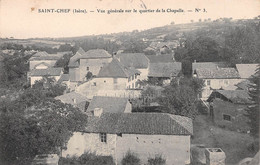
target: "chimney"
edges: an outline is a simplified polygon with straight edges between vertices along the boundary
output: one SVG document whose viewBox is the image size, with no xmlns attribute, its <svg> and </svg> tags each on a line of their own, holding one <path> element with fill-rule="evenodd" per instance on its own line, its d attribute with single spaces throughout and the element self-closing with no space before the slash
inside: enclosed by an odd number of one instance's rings
<svg viewBox="0 0 260 165">
<path fill-rule="evenodd" d="M 99 117 L 102 115 L 103 111 L 103 109 L 101 108 L 95 108 L 94 111 L 94 116 Z"/>
<path fill-rule="evenodd" d="M 225 165 L 225 160 L 226 156 L 222 149 L 218 148 L 206 148 L 205 151 L 206 161 L 206 165 Z"/>
</svg>

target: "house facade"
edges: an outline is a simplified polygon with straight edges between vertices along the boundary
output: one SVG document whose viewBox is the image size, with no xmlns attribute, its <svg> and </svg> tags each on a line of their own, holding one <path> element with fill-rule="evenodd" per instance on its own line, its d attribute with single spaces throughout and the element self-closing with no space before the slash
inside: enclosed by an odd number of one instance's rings
<svg viewBox="0 0 260 165">
<path fill-rule="evenodd" d="M 236 88 L 235 85 L 242 81 L 240 77 L 240 76 L 235 68 L 221 68 L 217 66 L 214 66 L 212 67 L 199 68 L 195 69 L 193 67 L 193 77 L 195 77 L 203 79 L 205 83 L 204 85 L 205 85 L 201 94 L 201 96 L 200 96 L 202 100 L 206 100 L 209 97 L 213 90 L 218 89 L 222 89 L 234 87 L 234 89 Z"/>
<path fill-rule="evenodd" d="M 68 67 L 69 65 L 69 72 L 71 81 L 76 82 L 82 81 L 86 81 L 86 76 L 88 72 L 91 72 L 94 76 L 98 74 L 101 68 L 106 64 L 112 61 L 112 56 L 106 51 L 102 49 L 88 50 L 90 51 L 85 52 L 81 47 L 78 52 L 71 58 Z"/>
<path fill-rule="evenodd" d="M 192 123 L 191 119 L 185 117 L 168 114 L 158 113 L 106 113 L 94 112 L 95 116 L 89 117 L 89 121 L 85 129 L 79 132 L 75 132 L 69 141 L 67 147 L 62 156 L 66 157 L 79 156 L 85 152 L 94 152 L 99 155 L 112 156 L 117 164 L 121 164 L 121 161 L 126 153 L 130 150 L 132 152 L 137 153 L 141 160 L 142 164 L 146 163 L 148 158 L 160 154 L 166 159 L 166 164 L 172 165 L 173 164 L 184 165 L 190 163 L 190 137 L 192 134 Z"/>
<path fill-rule="evenodd" d="M 99 93 L 98 92 L 108 93 L 111 91 L 125 91 L 131 89 L 138 89 L 139 87 L 138 83 L 140 71 L 126 67 L 122 64 L 115 58 L 113 58 L 113 60 L 108 64 L 103 67 L 99 72 L 97 76 L 90 80 L 77 87 L 76 91 L 82 93 L 90 98 L 91 98 Z M 116 92 L 115 95 L 116 97 Z"/>
<path fill-rule="evenodd" d="M 29 66 L 30 70 L 37 69 L 46 69 L 50 67 L 54 67 L 54 66 L 59 59 L 62 58 L 63 54 L 61 53 L 53 54 L 49 54 L 46 52 L 38 52 L 32 56 L 29 60 Z"/>
<path fill-rule="evenodd" d="M 248 91 L 240 90 L 216 90 L 211 94 L 207 101 L 209 102 L 210 106 L 210 111 L 209 115 L 212 120 L 220 127 L 224 127 L 231 130 L 241 132 L 247 132 L 251 129 L 250 128 L 247 123 L 250 120 L 245 116 L 246 112 L 247 111 L 245 111 L 252 102 L 248 99 L 250 98 L 247 92 Z"/>
<path fill-rule="evenodd" d="M 32 70 L 29 72 L 28 73 L 28 77 L 30 81 L 31 86 L 35 84 L 35 82 L 41 80 L 45 77 L 52 78 L 54 78 L 55 81 L 58 81 L 63 73 L 63 68 L 49 68 L 45 69 L 36 69 Z"/>
</svg>

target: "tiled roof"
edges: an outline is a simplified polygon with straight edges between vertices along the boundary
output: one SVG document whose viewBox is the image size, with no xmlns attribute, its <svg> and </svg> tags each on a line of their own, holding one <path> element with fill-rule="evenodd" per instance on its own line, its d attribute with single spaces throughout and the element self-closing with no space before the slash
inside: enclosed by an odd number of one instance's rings
<svg viewBox="0 0 260 165">
<path fill-rule="evenodd" d="M 181 72 L 182 66 L 183 65 L 179 62 L 175 62 L 173 63 L 151 63 L 149 67 L 149 69 L 148 76 L 151 77 L 166 77 L 179 76 L 177 75 Z"/>
<path fill-rule="evenodd" d="M 49 54 L 45 52 L 38 52 L 32 56 L 29 60 L 29 61 L 33 61 L 46 60 L 57 60 L 59 59 L 64 55 L 59 53 L 57 54 Z"/>
<path fill-rule="evenodd" d="M 240 78 L 239 74 L 238 73 L 235 68 L 221 68 L 213 69 L 203 68 L 199 68 L 201 69 L 196 69 L 196 71 L 198 78 L 213 79 L 227 79 L 236 78 Z"/>
<path fill-rule="evenodd" d="M 95 133 L 107 133 L 116 134 L 120 133 L 127 134 L 136 134 L 159 135 L 193 135 L 193 129 L 192 120 L 186 117 L 163 113 L 102 113 L 101 117 L 91 116 L 88 118 L 88 122 L 85 128 L 84 132 Z"/>
<path fill-rule="evenodd" d="M 98 74 L 97 77 L 105 77 L 122 78 L 126 78 L 136 74 L 140 74 L 141 73 L 137 70 L 130 68 L 126 67 L 116 59 L 114 58 L 110 63 L 106 65 L 102 68 L 101 69 Z"/>
<path fill-rule="evenodd" d="M 30 76 L 60 76 L 62 73 L 63 68 L 48 68 L 46 69 L 35 69 L 30 72 Z"/>
<path fill-rule="evenodd" d="M 149 60 L 150 63 L 167 63 L 174 62 L 174 60 L 173 55 L 166 54 L 164 55 L 146 55 L 146 56 Z"/>
<path fill-rule="evenodd" d="M 244 80 L 235 85 L 236 86 L 241 89 L 243 90 L 247 90 L 249 85 L 252 83 L 250 81 L 246 79 L 247 80 Z"/>
<path fill-rule="evenodd" d="M 103 112 L 116 113 L 124 113 L 126 106 L 128 102 L 128 99 L 126 98 L 112 97 L 98 96 L 94 96 L 89 105 L 87 111 L 88 112 L 94 111 L 95 108 L 102 108 L 103 110 Z"/>
<path fill-rule="evenodd" d="M 149 61 L 148 59 L 145 55 L 144 53 L 119 53 L 121 54 L 117 54 L 116 56 L 122 64 L 128 67 L 133 67 L 137 69 L 141 69 L 149 67 L 148 66 Z"/>
<path fill-rule="evenodd" d="M 111 55 L 106 51 L 102 49 L 98 49 L 90 50 L 86 52 L 81 48 L 80 48 L 73 57 L 70 58 L 69 65 L 67 66 L 72 67 L 78 67 L 79 65 L 79 59 L 85 59 L 106 58 L 110 58 L 113 56 Z"/>
<path fill-rule="evenodd" d="M 249 78 L 256 73 L 257 66 L 260 64 L 236 64 L 236 67 L 241 78 Z"/>
<path fill-rule="evenodd" d="M 86 97 L 78 93 L 74 92 L 69 92 L 71 93 L 67 93 L 63 95 L 55 97 L 56 100 L 60 100 L 62 102 L 67 104 L 71 104 L 74 105 L 82 110 L 86 110 L 84 109 L 85 107 L 86 101 L 88 101 Z"/>
<path fill-rule="evenodd" d="M 149 47 L 156 49 L 159 49 L 163 47 L 164 46 L 166 46 L 170 48 L 171 49 L 176 48 L 178 45 L 179 44 L 178 41 L 171 41 L 167 42 L 152 42 L 148 48 L 149 50 Z"/>
<path fill-rule="evenodd" d="M 236 103 L 249 104 L 253 102 L 250 99 L 250 97 L 247 91 L 243 90 L 216 90 L 216 91 L 212 93 L 208 100 L 211 100 L 213 98 L 216 93 L 218 93 L 222 95 L 234 103 Z"/>
<path fill-rule="evenodd" d="M 107 50 L 99 49 L 92 49 L 94 50 L 90 50 L 83 54 L 81 58 L 87 59 L 90 58 L 110 58 L 113 56 L 106 51 Z"/>
</svg>

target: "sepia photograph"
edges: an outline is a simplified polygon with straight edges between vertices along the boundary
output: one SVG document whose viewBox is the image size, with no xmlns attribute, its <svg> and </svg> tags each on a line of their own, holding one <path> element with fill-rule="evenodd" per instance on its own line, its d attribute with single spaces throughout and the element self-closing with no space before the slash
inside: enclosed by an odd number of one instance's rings
<svg viewBox="0 0 260 165">
<path fill-rule="evenodd" d="M 0 165 L 260 165 L 259 141 L 260 101 L 260 0 L 79 0 L 0 0 Z"/>
</svg>

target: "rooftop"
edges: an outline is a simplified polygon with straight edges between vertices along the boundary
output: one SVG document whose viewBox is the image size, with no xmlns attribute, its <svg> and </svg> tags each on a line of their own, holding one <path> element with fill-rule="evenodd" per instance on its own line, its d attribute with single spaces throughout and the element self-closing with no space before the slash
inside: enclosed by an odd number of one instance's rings
<svg viewBox="0 0 260 165">
<path fill-rule="evenodd" d="M 199 68 L 201 69 L 196 69 L 196 73 L 198 77 L 198 78 L 213 79 L 225 79 L 240 78 L 240 77 L 238 73 L 235 68 L 218 68 L 214 69 L 204 68 Z"/>
<path fill-rule="evenodd" d="M 94 96 L 89 105 L 87 111 L 88 112 L 94 111 L 95 108 L 102 108 L 103 110 L 103 112 L 116 113 L 124 113 L 126 106 L 128 102 L 128 99 L 126 98 L 113 97 L 99 96 Z"/>
<path fill-rule="evenodd" d="M 245 78 L 245 79 L 249 78 L 256 73 L 257 66 L 260 64 L 236 64 L 236 67 L 241 78 Z"/>
<path fill-rule="evenodd" d="M 49 68 L 45 69 L 37 69 L 31 70 L 30 75 L 31 76 L 60 76 L 62 73 L 63 68 Z"/>
<path fill-rule="evenodd" d="M 136 69 L 140 69 L 147 68 L 148 66 L 149 61 L 147 57 L 146 57 L 144 53 L 119 53 L 121 54 L 117 54 L 116 56 L 123 65 L 127 67 L 134 67 Z"/>
<path fill-rule="evenodd" d="M 226 98 L 227 99 L 234 103 L 243 104 L 249 104 L 253 102 L 250 99 L 250 97 L 247 91 L 243 90 L 217 90 L 211 94 L 208 99 L 208 101 L 210 101 L 214 98 L 216 97 L 216 93 L 220 94 Z"/>
<path fill-rule="evenodd" d="M 172 63 L 151 63 L 149 67 L 148 76 L 151 77 L 167 77 L 178 76 L 182 69 L 182 64 L 179 62 L 176 62 Z"/>
<path fill-rule="evenodd" d="M 192 69 L 193 71 L 197 69 L 204 69 L 202 68 L 212 69 L 223 68 L 227 67 L 227 64 L 224 62 L 193 62 L 192 65 Z"/>
<path fill-rule="evenodd" d="M 175 61 L 173 55 L 169 54 L 166 54 L 162 55 L 146 55 L 147 59 L 148 58 L 150 63 L 168 63 L 173 62 Z"/>
<path fill-rule="evenodd" d="M 88 118 L 88 122 L 83 132 L 96 133 L 106 133 L 117 134 L 121 133 L 126 134 L 139 134 L 162 135 L 193 135 L 193 129 L 192 120 L 186 117 L 169 114 L 163 113 L 103 113 L 100 117 L 93 116 Z"/>
<path fill-rule="evenodd" d="M 56 60 L 60 59 L 63 55 L 62 53 L 52 54 L 48 54 L 48 53 L 44 51 L 45 52 L 38 52 L 32 56 L 29 60 L 29 61 L 33 61 L 48 60 Z"/>
<path fill-rule="evenodd" d="M 141 73 L 137 70 L 130 68 L 129 68 L 125 66 L 116 59 L 114 58 L 110 63 L 101 68 L 97 76 L 98 77 L 104 77 L 121 78 L 127 78 L 131 76 L 136 74 L 140 74 Z"/>
</svg>

